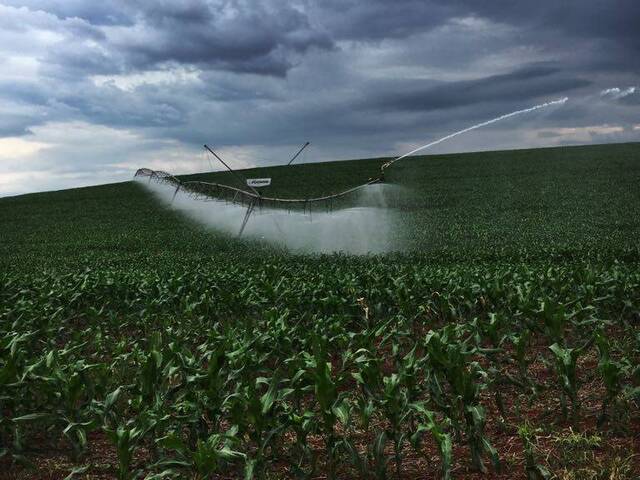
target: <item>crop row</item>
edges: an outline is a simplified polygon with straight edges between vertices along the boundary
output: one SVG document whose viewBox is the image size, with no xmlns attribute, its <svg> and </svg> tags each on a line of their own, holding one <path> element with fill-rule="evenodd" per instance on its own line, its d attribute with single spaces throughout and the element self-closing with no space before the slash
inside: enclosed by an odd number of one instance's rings
<svg viewBox="0 0 640 480">
<path fill-rule="evenodd" d="M 450 478 L 456 448 L 461 447 L 475 470 L 500 469 L 501 460 L 486 427 L 488 421 L 525 423 L 520 411 L 542 396 L 557 399 L 552 406 L 561 420 L 577 427 L 582 417 L 584 375 L 580 363 L 595 360 L 594 372 L 603 388 L 598 389 L 599 423 L 623 426 L 638 416 L 640 373 L 640 334 L 636 333 L 640 303 L 640 274 L 635 262 L 556 261 L 553 265 L 489 262 L 472 265 L 389 262 L 384 258 L 352 259 L 347 267 L 341 257 L 309 258 L 299 264 L 294 256 L 288 261 L 256 260 L 250 270 L 229 259 L 167 271 L 160 268 L 114 266 L 72 273 L 0 274 L 0 431 L 3 456 L 28 465 L 34 444 L 65 445 L 73 460 L 81 463 L 96 435 L 106 435 L 117 454 L 119 478 L 195 475 L 205 478 L 213 474 L 262 478 L 280 461 L 289 475 L 308 478 L 324 469 L 332 479 L 344 471 L 367 478 L 403 475 L 403 461 L 408 452 L 438 451 L 443 478 Z M 530 478 L 544 478 L 545 472 L 529 447 L 525 467 Z M 541 366 L 551 373 L 542 379 L 535 372 Z M 526 428 L 521 435 L 527 448 Z"/>
</svg>

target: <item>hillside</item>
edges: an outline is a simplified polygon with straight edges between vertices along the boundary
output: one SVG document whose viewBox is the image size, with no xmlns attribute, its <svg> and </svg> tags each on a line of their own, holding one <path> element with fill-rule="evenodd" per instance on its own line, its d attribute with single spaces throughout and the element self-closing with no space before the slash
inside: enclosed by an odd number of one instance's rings
<svg viewBox="0 0 640 480">
<path fill-rule="evenodd" d="M 398 234 L 404 248 L 425 252 L 445 249 L 461 252 L 505 248 L 509 251 L 554 246 L 558 249 L 568 250 L 597 245 L 610 249 L 636 246 L 640 227 L 640 144 L 608 145 L 414 157 L 393 166 L 387 173 L 389 183 L 407 188 L 400 197 L 388 202 L 398 213 Z M 166 208 L 138 183 L 125 183 L 25 195 L 0 199 L 0 222 L 3 226 L 3 241 L 0 245 L 0 265 L 8 262 L 31 265 L 35 262 L 58 263 L 61 258 L 96 258 L 163 256 L 176 252 L 200 257 L 218 252 L 221 234 L 208 231 Z M 264 194 L 285 197 L 305 197 L 337 192 L 362 183 L 377 175 L 384 158 L 249 169 L 239 171 L 245 177 L 273 177 L 273 185 L 263 190 Z M 180 177 L 184 180 L 202 180 L 236 185 L 236 181 L 227 171 Z"/>
</svg>

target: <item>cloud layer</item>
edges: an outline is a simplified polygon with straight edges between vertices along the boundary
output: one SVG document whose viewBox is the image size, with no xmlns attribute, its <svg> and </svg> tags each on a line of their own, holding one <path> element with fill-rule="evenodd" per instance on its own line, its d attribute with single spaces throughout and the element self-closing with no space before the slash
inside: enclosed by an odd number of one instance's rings
<svg viewBox="0 0 640 480">
<path fill-rule="evenodd" d="M 96 3 L 77 0 L 0 0 L 0 195 L 128 179 L 137 166 L 157 166 L 176 172 L 209 169 L 200 149 L 202 143 L 214 144 L 237 167 L 284 162 L 306 139 L 313 143 L 302 159 L 308 161 L 401 154 L 415 146 L 486 119 L 567 95 L 573 100 L 566 107 L 462 137 L 438 147 L 440 151 L 511 148 L 578 143 L 640 140 L 638 128 L 640 56 L 640 4 L 634 0 L 585 0 L 524 2 L 455 0 L 288 1 L 210 0 L 104 0 Z"/>
</svg>

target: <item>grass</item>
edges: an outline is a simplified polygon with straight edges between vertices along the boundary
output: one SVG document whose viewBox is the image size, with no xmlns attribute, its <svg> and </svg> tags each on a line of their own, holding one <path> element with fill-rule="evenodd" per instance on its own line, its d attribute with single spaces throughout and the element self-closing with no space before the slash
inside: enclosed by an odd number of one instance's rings
<svg viewBox="0 0 640 480">
<path fill-rule="evenodd" d="M 316 478 L 322 474 L 339 478 L 421 478 L 440 475 L 458 478 L 533 478 L 547 471 L 559 478 L 606 478 L 632 479 L 640 472 L 635 442 L 640 432 L 640 335 L 640 214 L 640 143 L 420 157 L 396 164 L 387 173 L 387 180 L 404 188 L 402 196 L 389 199 L 399 225 L 398 242 L 406 247 L 403 252 L 377 256 L 292 254 L 256 240 L 235 238 L 207 229 L 162 206 L 137 182 L 0 198 L 0 462 L 10 478 L 63 478 L 77 466 L 90 478 L 129 478 L 157 475 L 200 478 Z M 385 158 L 258 169 L 241 172 L 248 177 L 273 177 L 270 194 L 294 197 L 330 193 L 354 186 L 376 175 Z M 229 174 L 221 172 L 183 178 L 227 182 Z M 568 457 L 562 452 L 570 447 L 583 453 Z"/>
</svg>

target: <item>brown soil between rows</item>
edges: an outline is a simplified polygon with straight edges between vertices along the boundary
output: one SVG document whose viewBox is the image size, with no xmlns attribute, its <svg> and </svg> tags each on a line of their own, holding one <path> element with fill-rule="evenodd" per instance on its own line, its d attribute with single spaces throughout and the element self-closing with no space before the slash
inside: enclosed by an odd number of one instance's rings
<svg viewBox="0 0 640 480">
<path fill-rule="evenodd" d="M 541 430 L 536 439 L 537 461 L 545 466 L 561 480 L 599 479 L 604 477 L 587 477 L 585 471 L 603 471 L 608 465 L 621 460 L 625 462 L 626 476 L 612 477 L 608 480 L 640 479 L 640 416 L 637 411 L 631 411 L 628 423 L 614 427 L 609 423 L 598 429 L 597 420 L 605 390 L 596 370 L 597 358 L 593 351 L 579 359 L 581 409 L 578 423 L 574 425 L 562 419 L 559 401 L 559 387 L 555 384 L 553 370 L 540 359 L 547 346 L 539 345 L 530 350 L 536 359 L 529 367 L 529 375 L 545 388 L 535 399 L 520 391 L 512 384 L 501 386 L 506 413 L 504 418 L 500 415 L 492 395 L 486 391 L 482 393 L 482 403 L 487 412 L 486 434 L 498 452 L 502 463 L 500 472 L 493 470 L 487 458 L 488 473 L 482 474 L 472 469 L 468 447 L 463 443 L 454 443 L 453 478 L 461 480 L 498 479 L 526 479 L 523 445 L 516 428 L 526 422 Z M 28 457 L 35 467 L 30 469 L 12 463 L 8 456 L 0 459 L 0 480 L 54 480 L 66 478 L 75 466 L 89 466 L 86 471 L 73 477 L 79 479 L 117 479 L 117 458 L 115 449 L 102 431 L 90 433 L 88 453 L 77 463 L 72 462 L 69 448 L 61 441 L 55 446 L 43 440 L 29 445 Z M 426 436 L 419 452 L 408 445 L 403 449 L 402 476 L 403 480 L 434 479 L 440 478 L 440 460 L 436 444 Z M 562 440 L 574 433 L 602 437 L 599 446 L 580 452 L 587 460 L 577 464 L 567 459 Z M 367 431 L 350 431 L 350 437 L 362 453 L 385 424 L 379 420 Z M 269 478 L 296 479 L 286 458 L 280 457 L 269 464 Z M 327 478 L 324 466 L 324 440 L 320 435 L 310 436 L 310 443 L 319 456 L 319 465 L 313 479 L 319 480 Z M 134 469 L 149 466 L 152 460 L 146 449 L 142 446 L 135 454 Z M 338 466 L 338 478 L 359 478 L 345 458 Z M 392 447 L 389 441 L 387 452 L 389 457 L 388 478 L 396 478 Z M 211 475 L 211 479 L 234 479 L 243 477 L 242 468 L 238 467 L 235 472 L 224 475 Z M 294 442 L 294 434 L 288 434 L 281 450 L 286 451 Z"/>
</svg>

